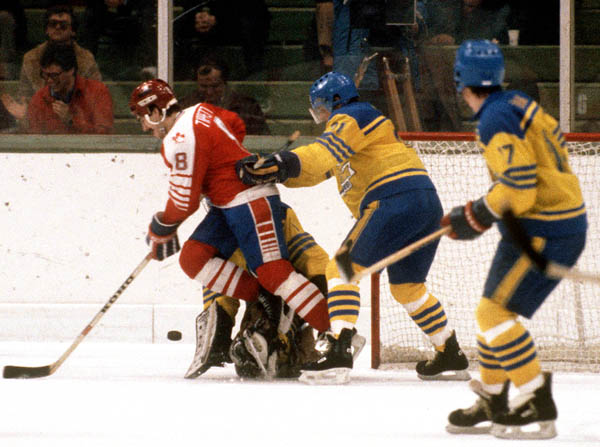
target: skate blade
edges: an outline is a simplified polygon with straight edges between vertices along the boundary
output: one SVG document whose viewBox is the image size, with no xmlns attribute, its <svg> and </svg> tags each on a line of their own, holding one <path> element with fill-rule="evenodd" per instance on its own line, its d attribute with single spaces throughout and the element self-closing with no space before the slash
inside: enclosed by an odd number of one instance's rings
<svg viewBox="0 0 600 447">
<path fill-rule="evenodd" d="M 467 370 L 460 370 L 458 371 L 447 371 L 434 375 L 428 375 L 416 374 L 419 378 L 425 381 L 467 381 L 471 379 L 471 376 Z"/>
<path fill-rule="evenodd" d="M 357 361 L 356 360 L 364 347 L 366 343 L 366 338 L 358 334 L 355 334 L 352 338 L 351 343 L 353 350 L 353 361 Z"/>
<path fill-rule="evenodd" d="M 300 382 L 311 385 L 326 385 L 330 384 L 337 385 L 345 384 L 350 382 L 350 368 L 333 368 L 325 371 L 303 371 L 298 379 Z"/>
<path fill-rule="evenodd" d="M 492 428 L 491 424 L 486 425 L 464 426 L 459 426 L 451 424 L 446 425 L 446 432 L 453 434 L 471 434 L 475 435 L 482 434 L 489 434 Z"/>
<path fill-rule="evenodd" d="M 498 438 L 505 439 L 523 439 L 527 440 L 534 439 L 550 439 L 556 437 L 557 435 L 556 429 L 554 421 L 539 421 L 523 426 L 512 426 L 496 424 L 492 424 L 491 434 Z"/>
</svg>

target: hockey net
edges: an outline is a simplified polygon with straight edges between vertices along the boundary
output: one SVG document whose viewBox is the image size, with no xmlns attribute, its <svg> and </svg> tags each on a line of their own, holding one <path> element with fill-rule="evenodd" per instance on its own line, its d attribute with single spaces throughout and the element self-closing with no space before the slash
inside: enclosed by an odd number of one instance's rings
<svg viewBox="0 0 600 447">
<path fill-rule="evenodd" d="M 600 372 L 600 286 L 589 282 L 563 280 L 552 293 L 531 320 L 524 320 L 524 325 L 532 334 L 541 360 L 544 366 L 559 370 Z M 462 349 L 472 361 L 477 358 L 476 340 L 477 326 L 474 315 L 499 236 L 495 226 L 474 241 L 456 241 L 443 237 L 427 280 L 427 287 L 444 305 L 450 326 L 455 329 Z M 417 150 L 435 184 L 446 212 L 452 207 L 483 195 L 490 187 L 490 178 L 484 160 L 472 134 L 414 134 L 403 135 L 403 139 Z M 432 356 L 433 352 L 429 341 L 412 321 L 402 306 L 394 300 L 389 291 L 387 276 L 385 272 L 371 276 L 372 309 L 372 368 L 401 367 Z M 600 215 L 600 134 L 567 134 L 571 167 L 579 178 L 586 203 L 589 226 L 586 247 L 577 265 L 580 270 L 600 273 Z"/>
</svg>

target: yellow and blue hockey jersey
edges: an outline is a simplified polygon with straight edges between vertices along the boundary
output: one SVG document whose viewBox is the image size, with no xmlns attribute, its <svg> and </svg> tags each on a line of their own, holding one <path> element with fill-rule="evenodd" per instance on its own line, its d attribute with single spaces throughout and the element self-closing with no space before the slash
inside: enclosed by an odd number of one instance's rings
<svg viewBox="0 0 600 447">
<path fill-rule="evenodd" d="M 547 236 L 558 236 L 583 232 L 587 226 L 585 206 L 578 179 L 569 165 L 567 145 L 556 120 L 544 111 L 540 105 L 531 98 L 519 91 L 503 91 L 494 93 L 488 97 L 474 118 L 479 120 L 477 136 L 493 181 L 492 185 L 486 196 L 487 205 L 499 216 L 507 201 L 513 211 L 521 220 L 530 235 Z"/>
<path fill-rule="evenodd" d="M 415 150 L 406 145 L 396 137 L 393 123 L 378 110 L 366 102 L 352 102 L 334 111 L 328 121 L 324 133 L 313 143 L 292 150 L 299 157 L 301 164 L 301 174 L 297 177 L 288 179 L 284 184 L 289 187 L 312 186 L 332 176 L 336 177 L 339 192 L 345 203 L 355 218 L 359 217 L 362 209 L 370 202 L 410 189 L 435 189 L 424 167 Z"/>
</svg>

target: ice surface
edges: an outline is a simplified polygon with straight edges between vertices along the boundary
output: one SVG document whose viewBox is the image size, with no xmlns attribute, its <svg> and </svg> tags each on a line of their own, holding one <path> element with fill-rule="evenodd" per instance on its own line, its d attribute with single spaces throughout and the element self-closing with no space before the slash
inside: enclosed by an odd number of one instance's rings
<svg viewBox="0 0 600 447">
<path fill-rule="evenodd" d="M 475 399 L 465 382 L 421 382 L 411 370 L 379 371 L 368 368 L 369 351 L 366 347 L 354 368 L 350 385 L 337 386 L 308 386 L 292 380 L 268 382 L 241 381 L 230 366 L 211 369 L 195 381 L 182 378 L 193 356 L 194 345 L 177 342 L 166 344 L 87 343 L 83 342 L 52 376 L 39 379 L 0 379 L 0 445 L 12 447 L 33 446 L 79 447 L 112 446 L 120 447 L 207 446 L 300 446 L 304 447 L 401 446 L 504 446 L 511 442 L 531 446 L 600 446 L 600 411 L 597 404 L 600 399 L 600 379 L 596 374 L 555 374 L 554 392 L 559 412 L 558 437 L 550 441 L 505 441 L 486 435 L 452 435 L 445 432 L 446 415 L 455 408 L 471 406 Z M 0 343 L 0 363 L 24 366 L 42 366 L 54 362 L 67 348 L 69 344 L 17 343 Z"/>
</svg>

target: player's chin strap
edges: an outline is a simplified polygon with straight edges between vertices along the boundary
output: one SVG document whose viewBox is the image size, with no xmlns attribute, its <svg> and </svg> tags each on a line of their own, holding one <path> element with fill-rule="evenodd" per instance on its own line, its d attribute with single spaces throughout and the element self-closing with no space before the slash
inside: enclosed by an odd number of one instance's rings
<svg viewBox="0 0 600 447">
<path fill-rule="evenodd" d="M 160 124 L 165 120 L 166 116 L 166 109 L 161 109 L 161 118 L 157 121 L 152 121 L 149 114 L 144 114 L 144 119 L 147 124 L 152 126 L 156 126 Z"/>
<path fill-rule="evenodd" d="M 172 105 L 177 104 L 178 101 L 174 98 L 173 97 L 167 104 L 165 108 L 160 109 L 161 111 L 161 116 L 159 120 L 155 122 L 150 119 L 150 115 L 145 113 L 144 117 L 144 121 L 145 120 L 147 124 L 154 126 L 161 124 L 165 119 L 167 114 L 167 111 Z"/>
</svg>

